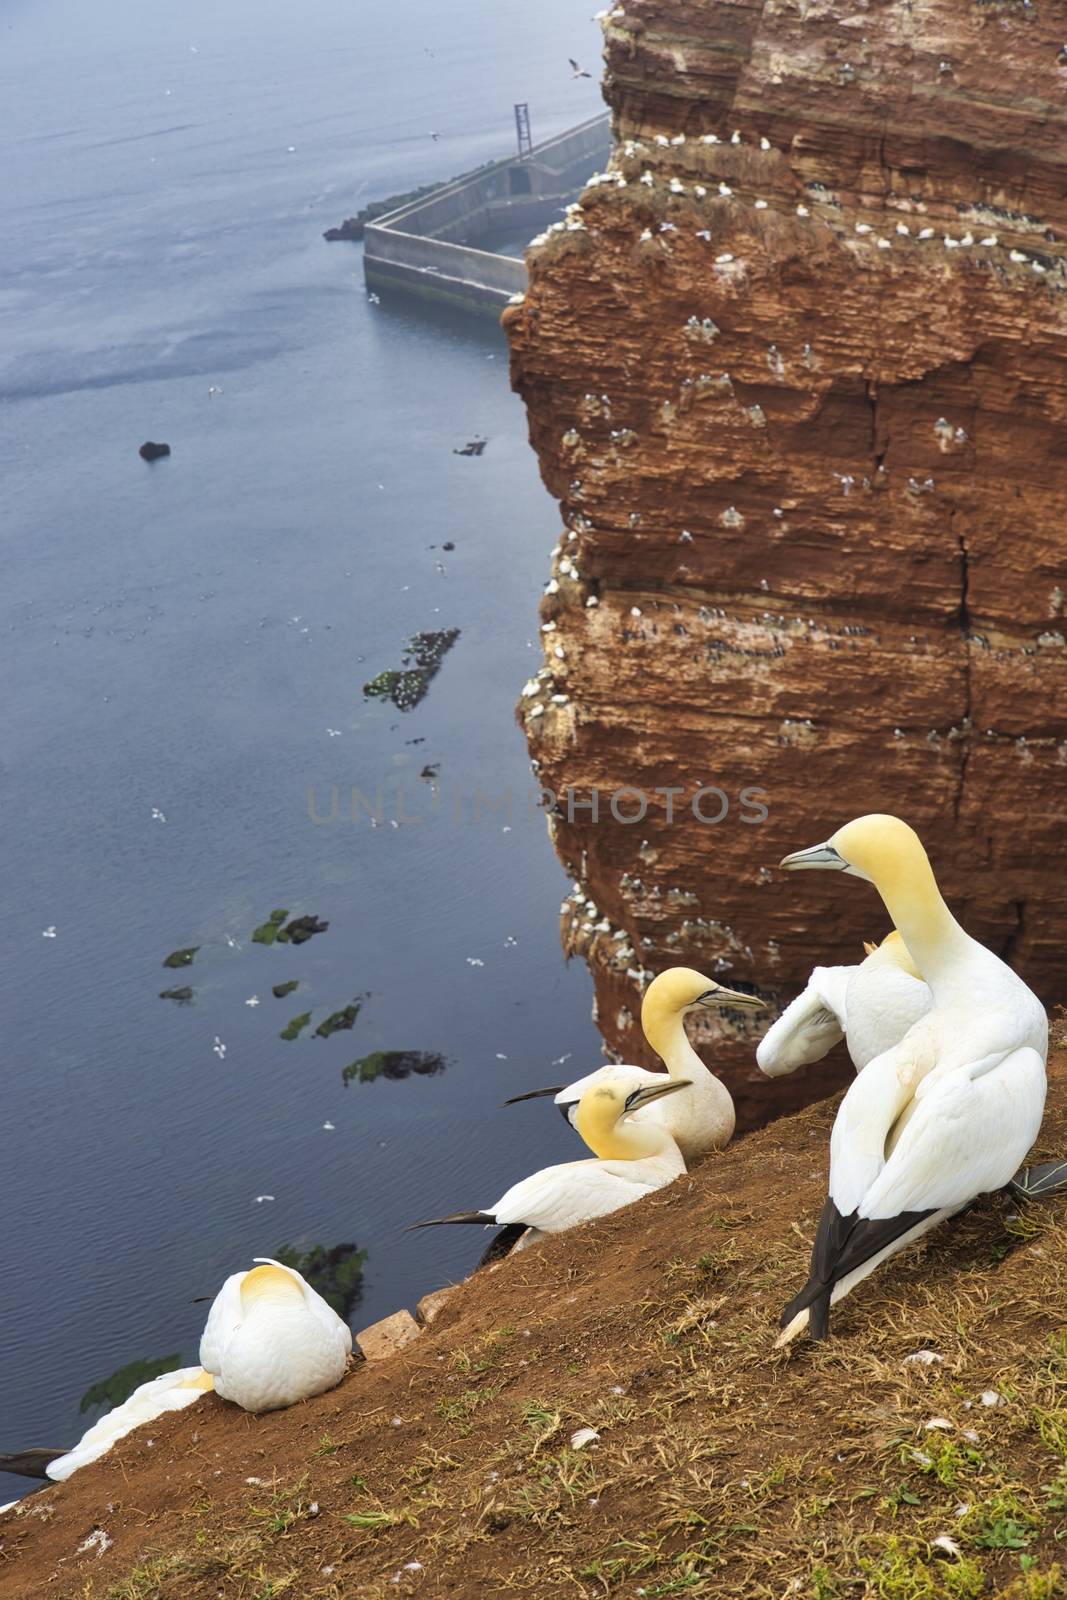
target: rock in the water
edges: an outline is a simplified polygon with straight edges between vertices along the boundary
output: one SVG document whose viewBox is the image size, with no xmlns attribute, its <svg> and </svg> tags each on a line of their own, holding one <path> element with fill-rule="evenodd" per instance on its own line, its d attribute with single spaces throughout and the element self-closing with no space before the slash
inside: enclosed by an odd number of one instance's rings
<svg viewBox="0 0 1067 1600">
<path fill-rule="evenodd" d="M 199 947 L 189 947 L 172 952 L 162 963 L 165 967 L 174 969 L 186 967 L 192 964 Z"/>
<path fill-rule="evenodd" d="M 169 444 L 163 442 L 145 441 L 139 449 L 139 455 L 146 461 L 151 462 L 171 455 L 171 448 Z"/>
<path fill-rule="evenodd" d="M 190 1003 L 194 997 L 194 989 L 189 986 L 184 986 L 160 991 L 160 997 L 176 1001 L 180 1003 Z"/>
<path fill-rule="evenodd" d="M 271 987 L 273 996 L 280 999 L 284 998 L 296 990 L 299 985 L 299 980 L 289 980 Z"/>
<path fill-rule="evenodd" d="M 357 1334 L 355 1341 L 364 1358 L 369 1361 L 386 1359 L 404 1348 L 418 1338 L 422 1330 L 410 1312 L 405 1309 L 397 1312 L 368 1327 Z"/>
<path fill-rule="evenodd" d="M 315 935 L 323 933 L 329 929 L 328 921 L 321 920 L 314 914 L 292 919 L 284 931 L 289 941 L 295 945 L 301 945 Z"/>
</svg>

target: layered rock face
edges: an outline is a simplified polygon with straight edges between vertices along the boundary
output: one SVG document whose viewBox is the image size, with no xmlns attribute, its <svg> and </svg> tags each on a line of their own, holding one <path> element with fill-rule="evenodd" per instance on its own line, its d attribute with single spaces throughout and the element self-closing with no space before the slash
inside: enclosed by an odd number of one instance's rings
<svg viewBox="0 0 1067 1600">
<path fill-rule="evenodd" d="M 541 613 L 546 667 L 525 689 L 519 711 L 544 785 L 559 796 L 552 831 L 578 887 L 564 914 L 564 942 L 592 962 L 604 1037 L 628 1059 L 647 1060 L 635 1022 L 642 974 L 681 960 L 786 1002 L 816 962 L 854 961 L 889 925 L 872 889 L 836 875 L 783 876 L 776 861 L 866 810 L 896 811 L 920 830 L 950 903 L 970 930 L 1020 969 L 1047 999 L 1062 998 L 1067 911 L 1067 619 L 1067 14 L 1026 1 L 854 4 L 629 0 L 605 19 L 607 94 L 618 140 L 611 165 L 564 222 L 529 249 L 530 293 L 506 313 L 515 386 L 527 404 L 531 438 L 565 523 Z M 748 1121 L 789 1100 L 787 1085 L 759 1083 L 747 1041 L 717 1048 Z M 714 785 L 730 802 L 720 823 L 695 818 L 691 798 Z M 769 815 L 760 823 L 741 791 L 757 787 Z M 697 804 L 710 820 L 724 801 L 706 792 Z M 826 1069 L 805 1087 L 825 1092 Z"/>
</svg>

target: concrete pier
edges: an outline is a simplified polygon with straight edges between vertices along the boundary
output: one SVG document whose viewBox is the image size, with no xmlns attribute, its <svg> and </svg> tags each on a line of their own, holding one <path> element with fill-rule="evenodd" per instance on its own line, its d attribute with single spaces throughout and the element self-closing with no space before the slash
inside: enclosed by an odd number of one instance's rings
<svg viewBox="0 0 1067 1600">
<path fill-rule="evenodd" d="M 493 248 L 504 242 L 533 235 L 560 218 L 562 208 L 573 200 L 592 174 L 606 163 L 612 146 L 608 116 L 599 116 L 533 148 L 528 154 L 501 160 L 366 225 L 363 267 L 368 288 L 402 293 L 498 315 L 511 296 L 526 289 L 526 268 L 522 260 Z"/>
</svg>

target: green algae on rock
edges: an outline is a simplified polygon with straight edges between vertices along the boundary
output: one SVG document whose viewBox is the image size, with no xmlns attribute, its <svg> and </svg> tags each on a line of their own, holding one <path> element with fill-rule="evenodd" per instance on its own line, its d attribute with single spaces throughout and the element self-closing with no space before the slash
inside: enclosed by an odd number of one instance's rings
<svg viewBox="0 0 1067 1600">
<path fill-rule="evenodd" d="M 383 671 L 363 686 L 364 697 L 388 700 L 400 711 L 408 711 L 415 708 L 425 696 L 446 655 L 461 634 L 459 628 L 416 633 L 409 640 L 401 656 L 401 669 Z"/>
<path fill-rule="evenodd" d="M 299 986 L 299 980 L 289 980 L 271 987 L 273 996 L 279 999 L 284 998 L 296 990 Z"/>
<path fill-rule="evenodd" d="M 162 964 L 167 968 L 182 968 L 191 965 L 200 947 L 196 946 L 175 950 L 165 958 Z"/>
<path fill-rule="evenodd" d="M 343 1009 L 333 1013 L 317 1026 L 315 1036 L 326 1038 L 339 1031 L 349 1030 L 353 1027 L 361 1009 L 363 997 L 359 997 Z"/>
<path fill-rule="evenodd" d="M 342 1081 L 345 1086 L 352 1082 L 370 1082 L 380 1077 L 393 1081 L 403 1080 L 412 1075 L 430 1076 L 445 1070 L 447 1059 L 438 1053 L 421 1051 L 401 1051 L 391 1050 L 373 1052 L 353 1062 L 342 1070 Z"/>
<path fill-rule="evenodd" d="M 293 1018 L 281 1032 L 280 1036 L 283 1040 L 290 1041 L 297 1039 L 302 1031 L 310 1022 L 312 1012 L 308 1011 Z"/>
<path fill-rule="evenodd" d="M 255 929 L 251 935 L 252 941 L 269 946 L 275 942 L 288 915 L 288 911 L 284 909 L 278 909 L 271 912 L 267 920 Z"/>
<path fill-rule="evenodd" d="M 159 997 L 168 999 L 183 1004 L 190 1003 L 194 997 L 194 989 L 188 985 L 165 990 L 159 992 Z"/>
</svg>

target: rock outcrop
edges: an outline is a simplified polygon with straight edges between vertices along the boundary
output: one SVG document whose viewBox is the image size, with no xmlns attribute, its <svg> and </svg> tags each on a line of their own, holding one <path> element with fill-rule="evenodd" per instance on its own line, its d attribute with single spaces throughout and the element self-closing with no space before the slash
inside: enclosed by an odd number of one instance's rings
<svg viewBox="0 0 1067 1600">
<path fill-rule="evenodd" d="M 1067 911 L 1067 621 L 1067 364 L 1067 57 L 1062 19 L 1024 0 L 876 5 L 631 0 L 606 16 L 606 88 L 618 141 L 609 169 L 528 253 L 530 292 L 505 314 L 514 374 L 547 485 L 561 503 L 564 527 L 541 612 L 546 666 L 526 688 L 519 710 L 542 783 L 558 797 L 552 824 L 558 851 L 580 886 L 564 914 L 564 942 L 590 959 L 607 1043 L 641 1060 L 634 973 L 682 960 L 788 1000 L 815 961 L 852 961 L 887 925 L 872 891 L 834 878 L 787 879 L 773 870 L 783 852 L 818 841 L 851 814 L 886 809 L 907 816 L 926 840 L 947 896 L 970 930 L 1011 961 L 1049 999 L 1061 994 Z M 755 1086 L 747 1043 L 732 1081 L 750 1120 L 781 1100 L 782 1086 Z M 769 815 L 757 826 L 741 792 L 754 788 Z"/>
</svg>

